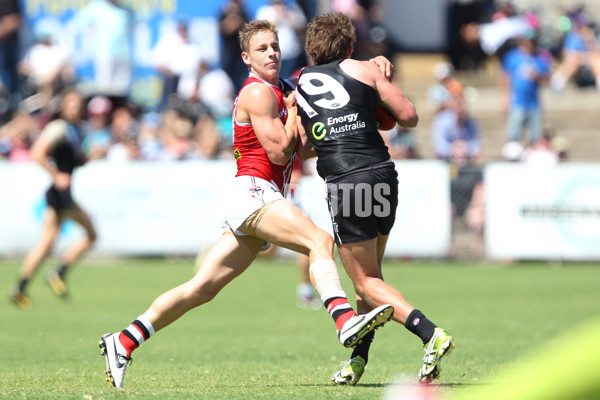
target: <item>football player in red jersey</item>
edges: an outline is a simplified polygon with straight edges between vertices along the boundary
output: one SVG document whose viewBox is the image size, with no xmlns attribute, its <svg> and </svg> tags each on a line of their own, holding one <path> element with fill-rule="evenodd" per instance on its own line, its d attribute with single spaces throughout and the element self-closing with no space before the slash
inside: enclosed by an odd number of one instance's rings
<svg viewBox="0 0 600 400">
<path fill-rule="evenodd" d="M 224 233 L 207 253 L 195 276 L 191 280 L 160 295 L 143 314 L 121 332 L 105 334 L 100 340 L 101 354 L 106 357 L 107 379 L 112 386 L 122 387 L 126 367 L 134 350 L 154 333 L 172 323 L 188 311 L 210 301 L 230 282 L 248 268 L 266 242 L 309 255 L 311 280 L 336 325 L 339 340 L 345 347 L 354 347 L 370 332 L 386 323 L 393 313 L 393 306 L 383 305 L 363 315 L 357 315 L 347 300 L 333 257 L 333 238 L 314 224 L 301 210 L 285 198 L 286 185 L 290 175 L 297 137 L 296 106 L 291 82 L 285 83 L 279 76 L 281 61 L 276 25 L 268 21 L 260 20 L 247 23 L 239 34 L 243 60 L 249 69 L 249 77 L 236 98 L 233 111 L 234 138 L 233 149 L 237 164 L 237 173 L 223 201 L 225 214 Z"/>
</svg>

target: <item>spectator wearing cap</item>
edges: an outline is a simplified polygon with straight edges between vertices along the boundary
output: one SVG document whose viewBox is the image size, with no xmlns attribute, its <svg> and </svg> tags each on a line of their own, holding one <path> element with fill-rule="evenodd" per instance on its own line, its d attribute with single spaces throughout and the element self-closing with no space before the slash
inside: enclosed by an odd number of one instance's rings
<svg viewBox="0 0 600 400">
<path fill-rule="evenodd" d="M 454 74 L 455 70 L 452 64 L 448 62 L 440 62 L 435 65 L 433 69 L 433 74 L 437 82 L 428 88 L 427 95 L 427 102 L 434 115 L 453 106 L 454 102 L 463 98 L 463 86 L 461 82 L 456 79 Z"/>
<path fill-rule="evenodd" d="M 89 160 L 100 159 L 106 158 L 107 153 L 111 143 L 111 135 L 109 127 L 110 119 L 110 114 L 112 110 L 112 103 L 107 97 L 100 95 L 96 95 L 88 102 L 87 109 L 87 120 L 84 126 L 84 139 L 82 143 L 82 149 Z"/>
<path fill-rule="evenodd" d="M 519 141 L 523 128 L 527 131 L 527 140 L 530 144 L 538 141 L 542 135 L 543 123 L 543 109 L 540 97 L 540 88 L 549 81 L 552 58 L 548 52 L 539 48 L 537 44 L 537 31 L 531 29 L 517 39 L 517 47 L 508 51 L 501 60 L 502 73 L 500 79 L 500 84 L 502 99 L 502 108 L 507 114 L 505 133 L 506 141 Z"/>
</svg>

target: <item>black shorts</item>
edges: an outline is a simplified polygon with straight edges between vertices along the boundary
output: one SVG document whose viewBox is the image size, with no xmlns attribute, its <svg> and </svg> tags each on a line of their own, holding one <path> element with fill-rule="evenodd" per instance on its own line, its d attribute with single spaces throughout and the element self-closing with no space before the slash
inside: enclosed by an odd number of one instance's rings
<svg viewBox="0 0 600 400">
<path fill-rule="evenodd" d="M 73 210 L 77 209 L 78 207 L 71 195 L 70 188 L 63 190 L 59 190 L 53 186 L 47 190 L 46 195 L 46 201 L 48 205 L 54 209 L 58 213 L 62 211 Z"/>
<path fill-rule="evenodd" d="M 328 205 L 333 225 L 334 238 L 337 244 L 349 243 L 369 240 L 375 238 L 380 234 L 385 235 L 389 234 L 394 224 L 398 202 L 398 175 L 393 162 L 386 162 L 381 164 L 355 170 L 338 176 L 330 177 L 326 179 Z"/>
</svg>

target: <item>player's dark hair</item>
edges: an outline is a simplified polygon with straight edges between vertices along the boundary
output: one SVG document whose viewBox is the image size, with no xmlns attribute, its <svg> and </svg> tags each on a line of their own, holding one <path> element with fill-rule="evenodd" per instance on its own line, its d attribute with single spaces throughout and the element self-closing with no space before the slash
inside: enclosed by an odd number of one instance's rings
<svg viewBox="0 0 600 400">
<path fill-rule="evenodd" d="M 326 13 L 315 17 L 307 26 L 305 50 L 315 64 L 324 64 L 338 59 L 342 59 L 346 58 L 356 40 L 355 29 L 350 20 L 347 16 L 341 13 Z"/>
</svg>

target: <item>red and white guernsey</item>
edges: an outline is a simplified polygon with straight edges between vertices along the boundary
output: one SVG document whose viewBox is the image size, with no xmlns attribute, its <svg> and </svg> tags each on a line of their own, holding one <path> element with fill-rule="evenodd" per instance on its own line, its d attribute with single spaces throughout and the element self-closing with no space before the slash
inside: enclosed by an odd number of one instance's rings
<svg viewBox="0 0 600 400">
<path fill-rule="evenodd" d="M 233 113 L 233 144 L 234 154 L 237 164 L 237 172 L 236 176 L 252 176 L 260 178 L 272 183 L 285 195 L 284 191 L 292 171 L 293 158 L 285 165 L 278 165 L 271 162 L 268 157 L 265 150 L 261 145 L 250 123 L 241 123 L 236 120 L 237 102 L 242 92 L 251 85 L 256 84 L 265 84 L 270 86 L 276 96 L 278 103 L 278 114 L 284 124 L 287 120 L 288 112 L 283 100 L 284 81 L 280 79 L 280 86 L 272 85 L 252 74 L 251 73 L 244 85 L 240 90 L 234 104 Z"/>
</svg>

